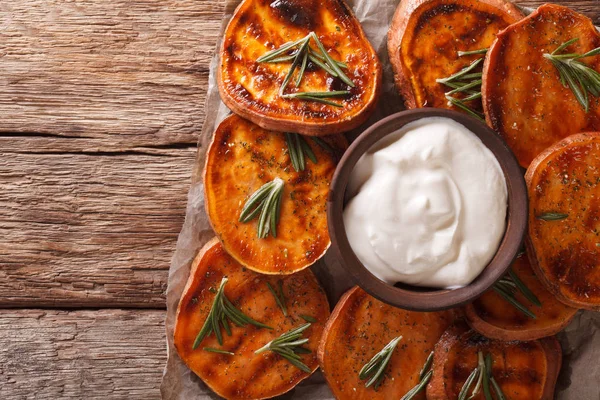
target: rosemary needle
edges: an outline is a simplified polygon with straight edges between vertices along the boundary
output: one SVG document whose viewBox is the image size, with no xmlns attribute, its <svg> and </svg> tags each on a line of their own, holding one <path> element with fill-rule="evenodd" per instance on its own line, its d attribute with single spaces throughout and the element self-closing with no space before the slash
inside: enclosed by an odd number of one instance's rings
<svg viewBox="0 0 600 400">
<path fill-rule="evenodd" d="M 225 295 L 224 290 L 225 286 L 228 281 L 228 277 L 223 277 L 214 299 L 208 315 L 193 344 L 193 349 L 196 349 L 203 340 L 213 332 L 221 346 L 223 343 L 221 331 L 221 325 L 226 332 L 231 337 L 231 331 L 229 325 L 228 320 L 238 326 L 242 327 L 248 324 L 261 328 L 272 329 L 272 328 L 247 316 L 233 305 Z"/>
<path fill-rule="evenodd" d="M 458 55 L 459 57 L 471 55 L 486 54 L 488 50 L 488 48 L 485 48 L 476 50 L 468 51 L 458 51 Z"/>
<path fill-rule="evenodd" d="M 565 219 L 568 217 L 568 214 L 552 212 L 546 212 L 548 213 L 543 213 L 537 216 L 536 218 L 540 220 L 549 221 L 553 221 Z"/>
<path fill-rule="evenodd" d="M 221 354 L 232 355 L 236 355 L 232 352 L 231 352 L 224 350 L 208 347 L 204 347 L 203 349 L 204 351 L 216 353 Z"/>
<path fill-rule="evenodd" d="M 277 304 L 282 311 L 283 315 L 287 317 L 288 314 L 287 309 L 285 302 L 285 298 L 283 293 L 283 289 L 282 282 L 280 279 L 278 282 L 278 290 L 276 291 L 273 287 L 268 281 L 267 284 L 269 290 L 272 294 Z"/>
<path fill-rule="evenodd" d="M 313 323 L 317 322 L 317 319 L 311 316 L 300 314 L 302 315 L 298 315 L 307 322 Z"/>
</svg>

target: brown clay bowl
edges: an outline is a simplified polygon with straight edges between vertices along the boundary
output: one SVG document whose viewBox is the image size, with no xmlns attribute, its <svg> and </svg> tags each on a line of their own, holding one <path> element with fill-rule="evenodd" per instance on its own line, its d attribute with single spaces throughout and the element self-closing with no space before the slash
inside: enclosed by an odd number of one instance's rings
<svg viewBox="0 0 600 400">
<path fill-rule="evenodd" d="M 431 311 L 447 309 L 472 301 L 492 286 L 497 280 L 503 276 L 520 250 L 526 230 L 528 209 L 527 191 L 522 171 L 515 157 L 502 138 L 481 121 L 462 113 L 444 109 L 423 108 L 400 112 L 383 119 L 366 130 L 352 143 L 341 159 L 334 174 L 328 199 L 327 210 L 329 232 L 332 243 L 332 247 L 343 266 L 354 282 L 373 296 L 393 306 L 416 311 Z M 350 175 L 361 156 L 376 143 L 387 135 L 392 133 L 408 123 L 427 117 L 444 117 L 452 119 L 463 125 L 479 137 L 497 158 L 506 179 L 508 194 L 507 225 L 504 236 L 494 257 L 478 277 L 465 287 L 454 289 L 438 289 L 419 287 L 403 284 L 390 285 L 374 276 L 359 260 L 349 244 L 343 220 L 343 211 L 346 201 L 345 194 Z"/>
</svg>

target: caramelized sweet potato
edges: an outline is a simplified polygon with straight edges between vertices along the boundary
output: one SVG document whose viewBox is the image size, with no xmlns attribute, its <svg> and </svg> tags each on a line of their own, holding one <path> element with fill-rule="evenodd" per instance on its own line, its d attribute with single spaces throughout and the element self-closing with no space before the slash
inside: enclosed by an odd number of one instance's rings
<svg viewBox="0 0 600 400">
<path fill-rule="evenodd" d="M 449 328 L 435 346 L 433 366 L 433 376 L 427 388 L 427 400 L 455 400 L 468 377 L 477 365 L 478 351 L 492 356 L 492 375 L 508 400 L 553 400 L 556 380 L 561 366 L 562 356 L 560 345 L 555 337 L 548 337 L 534 341 L 524 342 L 507 342 L 490 340 L 467 328 L 463 323 Z M 483 391 L 481 389 L 475 400 L 484 400 Z"/>
<path fill-rule="evenodd" d="M 326 150 L 311 140 L 306 140 L 316 156 L 317 163 L 307 160 L 305 170 L 297 173 L 292 166 L 284 134 L 265 130 L 233 114 L 224 120 L 217 129 L 207 154 L 204 179 L 206 208 L 212 226 L 230 255 L 239 262 L 250 269 L 267 274 L 289 274 L 307 267 L 320 258 L 330 245 L 326 214 L 326 202 L 330 183 L 339 155 Z M 276 238 L 271 236 L 261 239 L 257 237 L 257 218 L 244 224 L 238 221 L 242 209 L 249 197 L 264 184 L 277 177 L 285 181 Z M 341 151 L 346 145 L 345 139 L 340 135 L 324 137 L 333 148 Z"/>
<path fill-rule="evenodd" d="M 562 302 L 573 307 L 600 311 L 600 132 L 572 135 L 552 146 L 535 158 L 527 170 L 526 177 L 530 202 L 528 235 L 526 241 L 529 257 L 534 270 L 542 282 Z"/>
<path fill-rule="evenodd" d="M 237 8 L 226 30 L 220 54 L 221 62 L 218 72 L 218 84 L 222 100 L 234 112 L 266 129 L 301 133 L 308 135 L 325 135 L 347 131 L 363 123 L 373 111 L 381 85 L 381 64 L 352 11 L 343 0 L 244 0 Z M 290 84 L 285 93 L 349 90 L 350 94 L 342 98 L 330 99 L 344 106 L 338 107 L 311 101 L 282 98 L 278 92 L 290 68 L 290 63 L 260 63 L 256 60 L 269 51 L 305 37 L 314 31 L 332 58 L 346 64 L 345 74 L 353 81 L 355 87 L 351 87 L 310 61 L 299 88 Z M 315 44 L 311 40 L 311 47 L 316 49 Z"/>
<path fill-rule="evenodd" d="M 425 107 L 450 108 L 444 94 L 449 89 L 435 80 L 447 77 L 462 69 L 479 56 L 458 56 L 458 51 L 472 51 L 489 47 L 499 31 L 523 17 L 519 10 L 510 2 L 502 0 L 402 0 L 396 11 L 388 35 L 388 52 L 394 72 L 396 85 L 403 97 L 407 108 Z M 474 108 L 481 109 L 481 105 L 473 104 Z"/>
<path fill-rule="evenodd" d="M 443 332 L 455 319 L 454 311 L 423 313 L 404 310 L 387 305 L 372 297 L 358 287 L 354 287 L 344 294 L 336 306 L 326 326 L 318 351 L 320 365 L 329 385 L 337 399 L 370 400 L 400 398 L 418 383 L 419 373 L 435 344 Z M 377 353 L 394 338 L 401 335 L 403 337 L 397 346 L 388 365 L 385 379 L 376 391 L 372 386 L 365 388 L 365 381 L 360 380 L 358 374 L 362 367 Z M 424 399 L 424 392 L 417 395 L 416 399 Z"/>
<path fill-rule="evenodd" d="M 267 352 L 256 355 L 255 351 L 283 333 L 305 323 L 301 316 L 310 316 L 316 320 L 302 335 L 310 340 L 303 346 L 313 352 L 302 356 L 302 361 L 314 372 L 318 366 L 316 349 L 329 313 L 327 298 L 310 270 L 306 270 L 293 275 L 277 277 L 258 274 L 242 267 L 226 253 L 216 237 L 205 245 L 193 262 L 189 278 L 178 307 L 175 326 L 174 343 L 181 358 L 215 393 L 227 399 L 260 399 L 273 397 L 289 391 L 310 374 L 303 372 L 275 353 Z M 228 278 L 224 293 L 233 304 L 246 315 L 273 328 L 272 330 L 248 325 L 240 327 L 230 323 L 231 337 L 223 330 L 223 345 L 220 346 L 214 334 L 206 337 L 195 350 L 193 344 L 208 315 L 215 296 L 215 292 L 224 276 Z M 288 317 L 283 315 L 267 285 L 268 281 L 273 287 L 278 288 L 278 281 L 282 282 Z M 234 356 L 206 351 L 207 347 L 233 352 Z"/>
<path fill-rule="evenodd" d="M 583 53 L 600 46 L 600 37 L 591 20 L 565 7 L 546 3 L 523 20 L 509 27 L 499 34 L 487 55 L 484 70 L 482 88 L 482 98 L 487 123 L 503 137 L 514 152 L 521 165 L 526 168 L 541 151 L 563 138 L 577 132 L 600 130 L 600 99 L 590 96 L 590 108 L 588 114 L 578 102 L 572 91 L 561 84 L 558 71 L 548 59 L 544 58 L 544 53 L 551 53 L 561 44 L 573 38 L 580 38 L 577 42 L 569 46 L 565 51 Z M 600 72 L 600 57 L 589 57 L 582 61 Z"/>
<path fill-rule="evenodd" d="M 548 291 L 535 275 L 525 254 L 517 258 L 511 267 L 514 272 L 536 296 L 543 306 L 538 307 L 530 303 L 519 291 L 516 295 L 517 301 L 526 306 L 537 316 L 534 320 L 512 306 L 498 294 L 494 291 L 490 290 L 465 307 L 465 313 L 467 321 L 472 328 L 489 338 L 507 341 L 514 340 L 524 341 L 537 339 L 556 334 L 569 324 L 576 313 L 577 309 L 569 307 L 558 301 L 554 295 Z"/>
</svg>

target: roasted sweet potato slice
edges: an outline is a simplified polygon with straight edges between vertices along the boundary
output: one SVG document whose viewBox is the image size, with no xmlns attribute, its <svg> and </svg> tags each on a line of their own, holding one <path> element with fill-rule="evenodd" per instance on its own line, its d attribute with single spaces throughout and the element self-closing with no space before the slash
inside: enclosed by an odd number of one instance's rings
<svg viewBox="0 0 600 400">
<path fill-rule="evenodd" d="M 326 326 L 318 351 L 320 365 L 329 385 L 337 399 L 370 400 L 400 398 L 418 383 L 420 371 L 438 339 L 444 331 L 455 320 L 455 313 L 451 311 L 424 313 L 404 310 L 387 305 L 374 298 L 358 287 L 354 287 L 344 294 L 336 306 Z M 365 387 L 365 381 L 359 379 L 359 371 L 377 353 L 394 338 L 401 335 L 403 337 L 398 344 L 386 369 L 386 377 L 376 391 L 373 386 Z M 424 392 L 417 395 L 416 399 L 424 399 Z"/>
<path fill-rule="evenodd" d="M 297 172 L 292 166 L 284 134 L 266 130 L 235 115 L 231 115 L 221 122 L 215 133 L 206 157 L 206 165 L 204 171 L 204 182 L 206 210 L 213 228 L 229 254 L 241 264 L 255 271 L 267 274 L 290 274 L 307 267 L 319 259 L 331 244 L 327 227 L 326 203 L 329 186 L 338 159 L 347 145 L 346 139 L 340 135 L 326 136 L 318 143 L 307 137 L 306 142 L 311 148 L 317 160 L 316 164 L 307 159 L 305 171 Z M 240 213 L 249 197 L 264 184 L 278 177 L 285 182 L 282 196 L 280 218 L 277 228 L 277 237 L 269 236 L 259 239 L 257 235 L 258 218 L 245 223 L 239 222 Z"/>
<path fill-rule="evenodd" d="M 590 95 L 590 108 L 588 114 L 578 102 L 572 91 L 561 84 L 558 71 L 548 59 L 544 58 L 544 53 L 551 53 L 561 44 L 576 37 L 580 39 L 567 48 L 568 52 L 583 53 L 600 46 L 600 37 L 591 20 L 565 7 L 546 3 L 523 20 L 509 27 L 498 35 L 487 56 L 484 68 L 482 88 L 482 97 L 487 123 L 506 140 L 522 166 L 526 168 L 539 153 L 559 140 L 577 132 L 600 130 L 600 100 Z M 589 57 L 582 61 L 600 72 L 600 57 Z"/>
<path fill-rule="evenodd" d="M 258 274 L 243 267 L 228 255 L 216 237 L 204 246 L 193 262 L 189 278 L 178 307 L 175 326 L 174 343 L 181 358 L 214 392 L 227 399 L 257 399 L 270 398 L 287 392 L 310 375 L 300 370 L 278 355 L 272 352 L 254 354 L 256 350 L 289 330 L 306 323 L 303 316 L 314 322 L 302 335 L 310 340 L 303 346 L 312 352 L 302 356 L 302 361 L 314 372 L 318 365 L 316 352 L 325 322 L 330 314 L 326 296 L 311 271 L 307 270 L 292 275 L 277 277 Z M 214 333 L 207 337 L 193 350 L 193 344 L 208 315 L 215 297 L 215 292 L 224 276 L 228 278 L 224 293 L 227 298 L 248 317 L 271 326 L 272 330 L 248 325 L 240 327 L 230 323 L 231 337 L 223 330 L 223 346 L 219 345 Z M 288 316 L 284 316 L 267 284 L 275 288 L 279 287 L 281 281 Z M 215 353 L 204 349 L 213 348 L 234 353 L 234 355 Z"/>
<path fill-rule="evenodd" d="M 554 295 L 546 289 L 536 276 L 530 265 L 527 255 L 523 254 L 515 260 L 511 267 L 514 272 L 520 279 L 535 295 L 540 301 L 542 306 L 538 307 L 530 303 L 520 292 L 516 292 L 516 300 L 527 307 L 537 316 L 534 320 L 511 305 L 494 291 L 490 290 L 465 307 L 465 315 L 470 326 L 483 335 L 490 338 L 508 341 L 513 340 L 527 341 L 553 335 L 559 332 L 571 321 L 577 310 L 558 301 Z"/>
<path fill-rule="evenodd" d="M 534 270 L 542 282 L 562 302 L 573 307 L 600 311 L 600 132 L 573 135 L 555 144 L 535 158 L 528 169 L 526 175 L 530 202 L 528 235 L 526 241 L 529 257 Z"/>
<path fill-rule="evenodd" d="M 510 2 L 502 0 L 402 0 L 396 11 L 388 35 L 388 52 L 394 72 L 396 85 L 403 97 L 407 108 L 425 107 L 450 108 L 444 94 L 451 89 L 435 81 L 436 79 L 448 77 L 468 65 L 479 56 L 458 56 L 458 51 L 472 51 L 489 47 L 499 31 L 523 17 L 519 10 Z M 471 107 L 481 110 L 481 103 L 473 101 Z"/>
<path fill-rule="evenodd" d="M 207 154 L 204 179 L 206 209 L 212 226 L 230 255 L 239 262 L 250 269 L 267 274 L 289 274 L 307 267 L 320 258 L 330 245 L 326 214 L 326 202 L 330 183 L 339 155 L 348 144 L 341 134 L 323 138 L 330 145 L 327 149 L 308 137 L 306 141 L 316 156 L 317 164 L 307 159 L 305 171 L 298 172 L 292 167 L 284 134 L 265 130 L 254 124 L 237 116 L 233 115 L 224 120 L 217 129 Z M 277 177 L 285 181 L 281 205 L 280 220 L 277 226 L 277 237 L 269 236 L 259 239 L 257 235 L 257 219 L 244 223 L 239 222 L 239 216 L 248 198 L 264 184 L 271 181 Z"/>
<path fill-rule="evenodd" d="M 427 400 L 455 400 L 468 377 L 478 364 L 478 352 L 492 355 L 492 375 L 508 400 L 553 400 L 556 380 L 561 366 L 562 356 L 560 345 L 554 336 L 527 342 L 506 342 L 487 339 L 463 324 L 459 324 L 448 329 L 435 347 L 433 366 L 433 376 L 427 388 Z M 483 389 L 474 399 L 483 400 Z"/>
<path fill-rule="evenodd" d="M 352 11 L 343 0 L 244 0 L 238 7 L 227 27 L 220 54 L 221 62 L 218 71 L 218 84 L 222 100 L 233 112 L 269 130 L 297 132 L 308 135 L 325 135 L 347 131 L 363 123 L 373 110 L 380 90 L 382 73 L 380 62 Z M 296 73 L 284 94 L 300 92 L 316 92 L 350 90 L 350 95 L 328 99 L 341 105 L 341 107 L 310 101 L 281 97 L 279 91 L 291 66 L 290 62 L 273 63 L 257 62 L 260 56 L 285 44 L 305 37 L 311 32 L 315 32 L 323 46 L 334 60 L 345 63 L 348 68 L 342 67 L 345 74 L 353 83 L 354 88 L 312 62 L 308 63 L 299 86 L 295 86 Z M 310 46 L 318 51 L 318 45 L 311 39 Z"/>
</svg>

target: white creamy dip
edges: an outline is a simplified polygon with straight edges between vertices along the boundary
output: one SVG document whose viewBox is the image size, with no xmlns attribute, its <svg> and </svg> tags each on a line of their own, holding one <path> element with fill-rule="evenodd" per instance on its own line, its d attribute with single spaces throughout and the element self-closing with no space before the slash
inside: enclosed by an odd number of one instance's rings
<svg viewBox="0 0 600 400">
<path fill-rule="evenodd" d="M 364 265 L 377 277 L 389 283 L 401 282 L 421 286 L 445 288 L 455 288 L 465 286 L 478 276 L 495 254 L 505 231 L 507 204 L 507 187 L 500 165 L 493 154 L 476 135 L 462 125 L 448 118 L 430 117 L 410 123 L 377 143 L 359 160 L 352 173 L 348 187 L 349 201 L 344 211 L 344 224 L 351 247 Z"/>
</svg>

